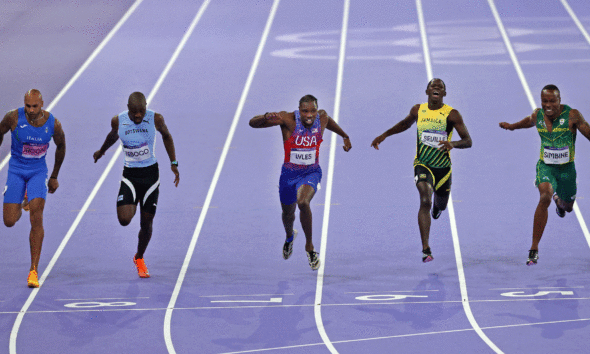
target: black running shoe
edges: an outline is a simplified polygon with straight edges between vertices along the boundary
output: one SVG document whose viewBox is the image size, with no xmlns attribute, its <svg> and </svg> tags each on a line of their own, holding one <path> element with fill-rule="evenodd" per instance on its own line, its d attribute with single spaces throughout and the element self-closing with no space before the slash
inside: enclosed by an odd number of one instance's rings
<svg viewBox="0 0 590 354">
<path fill-rule="evenodd" d="M 312 270 L 316 270 L 319 269 L 320 265 L 320 261 L 318 252 L 312 251 L 311 252 L 307 252 L 308 260 L 309 260 L 309 264 Z"/>
<path fill-rule="evenodd" d="M 555 201 L 556 207 L 556 211 L 557 215 L 561 218 L 564 218 L 566 214 L 566 212 L 565 210 L 560 208 L 557 202 L 558 197 L 559 198 L 556 193 L 553 196 L 553 200 Z"/>
<path fill-rule="evenodd" d="M 528 259 L 526 263 L 528 266 L 537 264 L 538 258 L 539 258 L 538 251 L 539 250 L 530 250 L 529 253 Z"/>
<path fill-rule="evenodd" d="M 428 248 L 422 251 L 422 260 L 424 263 L 429 262 L 433 260 L 433 258 L 430 247 L 428 247 Z"/>
<path fill-rule="evenodd" d="M 438 219 L 442 213 L 443 210 L 439 209 L 435 206 L 433 206 L 432 209 L 432 214 L 431 214 L 433 219 Z"/>
<path fill-rule="evenodd" d="M 293 234 L 291 238 L 291 241 L 288 241 L 289 239 L 286 240 L 283 247 L 283 257 L 286 261 L 291 255 L 293 250 L 293 244 L 295 239 L 297 235 L 297 230 L 293 229 Z"/>
</svg>

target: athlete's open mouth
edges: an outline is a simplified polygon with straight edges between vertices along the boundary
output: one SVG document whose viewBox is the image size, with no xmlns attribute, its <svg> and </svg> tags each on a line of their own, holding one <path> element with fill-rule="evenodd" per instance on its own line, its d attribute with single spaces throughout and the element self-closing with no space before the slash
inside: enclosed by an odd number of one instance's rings
<svg viewBox="0 0 590 354">
<path fill-rule="evenodd" d="M 438 91 L 434 91 L 433 94 L 433 96 L 438 97 L 440 96 L 440 93 Z"/>
</svg>

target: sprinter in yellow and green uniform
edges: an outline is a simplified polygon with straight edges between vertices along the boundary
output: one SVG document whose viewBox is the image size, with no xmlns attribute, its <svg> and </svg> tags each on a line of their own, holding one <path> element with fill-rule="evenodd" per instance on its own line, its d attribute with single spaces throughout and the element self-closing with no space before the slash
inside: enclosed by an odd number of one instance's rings
<svg viewBox="0 0 590 354">
<path fill-rule="evenodd" d="M 537 263 L 538 257 L 538 246 L 548 219 L 548 208 L 554 199 L 557 213 L 561 218 L 568 212 L 572 211 L 577 191 L 575 166 L 574 162 L 576 134 L 578 130 L 590 141 L 590 127 L 579 111 L 562 104 L 559 89 L 554 85 L 546 85 L 541 92 L 542 108 L 537 108 L 531 115 L 516 123 L 511 124 L 504 122 L 500 123 L 501 128 L 511 130 L 536 127 L 541 139 L 540 158 L 537 164 L 535 184 L 538 188 L 540 193 L 540 199 L 534 215 L 532 243 L 526 265 L 533 265 Z"/>
<path fill-rule="evenodd" d="M 451 187 L 451 169 L 450 150 L 454 148 L 468 148 L 472 146 L 472 141 L 467 129 L 459 112 L 451 107 L 443 103 L 443 98 L 446 94 L 446 86 L 442 80 L 435 78 L 428 83 L 426 91 L 428 102 L 414 105 L 411 109 L 409 115 L 391 128 L 374 139 L 371 146 L 379 151 L 379 145 L 389 136 L 403 132 L 417 122 L 417 151 L 414 163 L 414 178 L 420 197 L 420 206 L 418 214 L 418 221 L 422 244 L 422 262 L 428 262 L 434 260 L 429 245 L 429 237 L 431 220 L 430 215 L 432 206 L 432 218 L 438 219 L 447 206 Z M 461 139 L 457 141 L 451 141 L 453 129 L 457 131 Z M 434 193 L 434 204 L 431 200 Z"/>
</svg>

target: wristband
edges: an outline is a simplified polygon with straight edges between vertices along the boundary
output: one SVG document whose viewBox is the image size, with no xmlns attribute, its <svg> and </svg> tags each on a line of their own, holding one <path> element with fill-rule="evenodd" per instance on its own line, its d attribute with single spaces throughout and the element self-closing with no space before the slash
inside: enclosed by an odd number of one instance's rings
<svg viewBox="0 0 590 354">
<path fill-rule="evenodd" d="M 270 112 L 266 112 L 264 115 L 264 119 L 268 119 L 267 116 L 267 114 Z"/>
<path fill-rule="evenodd" d="M 171 162 L 172 167 L 173 166 L 177 166 L 178 168 L 178 162 L 179 161 L 175 160 Z"/>
<path fill-rule="evenodd" d="M 57 179 L 57 177 L 51 176 L 50 179 Z"/>
</svg>

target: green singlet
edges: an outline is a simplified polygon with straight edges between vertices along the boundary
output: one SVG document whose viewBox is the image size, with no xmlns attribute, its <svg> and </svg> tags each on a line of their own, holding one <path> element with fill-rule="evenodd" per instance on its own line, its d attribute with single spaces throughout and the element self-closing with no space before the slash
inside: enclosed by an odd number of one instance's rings
<svg viewBox="0 0 590 354">
<path fill-rule="evenodd" d="M 575 200 L 577 189 L 576 179 L 577 175 L 574 162 L 575 152 L 575 135 L 569 130 L 569 113 L 571 109 L 568 105 L 564 105 L 563 110 L 559 117 L 554 120 L 552 132 L 548 132 L 544 118 L 544 110 L 542 109 L 537 112 L 536 127 L 541 139 L 540 158 L 536 167 L 536 174 L 535 185 L 537 186 L 542 183 L 547 182 L 551 184 L 555 193 L 566 202 L 572 202 Z"/>
</svg>

